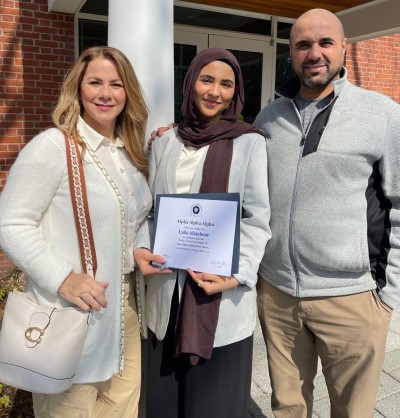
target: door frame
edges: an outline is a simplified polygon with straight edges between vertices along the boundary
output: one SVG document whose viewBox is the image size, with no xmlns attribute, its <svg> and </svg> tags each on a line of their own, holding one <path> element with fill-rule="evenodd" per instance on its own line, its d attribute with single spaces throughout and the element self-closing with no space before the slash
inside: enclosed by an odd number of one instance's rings
<svg viewBox="0 0 400 418">
<path fill-rule="evenodd" d="M 235 50 L 255 52 L 263 54 L 262 84 L 261 101 L 261 108 L 268 104 L 273 98 L 275 84 L 274 80 L 275 68 L 274 55 L 275 57 L 275 49 L 270 37 L 233 32 L 178 25 L 174 25 L 174 43 L 197 46 L 197 52 L 210 47 L 218 47 Z"/>
</svg>

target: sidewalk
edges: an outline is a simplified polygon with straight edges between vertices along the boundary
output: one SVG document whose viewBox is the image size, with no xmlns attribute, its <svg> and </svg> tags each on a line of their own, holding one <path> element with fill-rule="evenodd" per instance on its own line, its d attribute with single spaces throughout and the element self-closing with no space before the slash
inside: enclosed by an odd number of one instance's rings
<svg viewBox="0 0 400 418">
<path fill-rule="evenodd" d="M 388 337 L 385 360 L 375 410 L 374 418 L 400 418 L 399 406 L 400 402 L 400 309 L 396 309 L 393 314 Z M 252 385 L 251 392 L 252 399 L 250 409 L 250 418 L 274 418 L 270 406 L 270 401 L 271 387 L 270 387 L 265 347 L 260 327 L 258 325 L 255 332 Z M 315 382 L 313 418 L 330 418 L 330 410 L 328 394 L 322 373 L 320 367 Z"/>
</svg>

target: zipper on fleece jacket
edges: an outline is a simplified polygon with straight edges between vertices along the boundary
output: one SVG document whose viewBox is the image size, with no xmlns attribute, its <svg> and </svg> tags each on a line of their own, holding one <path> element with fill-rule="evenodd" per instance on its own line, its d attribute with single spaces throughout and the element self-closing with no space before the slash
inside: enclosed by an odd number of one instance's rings
<svg viewBox="0 0 400 418">
<path fill-rule="evenodd" d="M 328 108 L 327 112 L 321 128 L 318 133 L 319 141 L 315 144 L 317 148 L 329 120 L 332 108 L 337 98 L 336 96 L 329 105 L 328 105 L 319 111 L 305 133 L 301 117 L 301 116 L 293 100 L 291 101 L 299 120 L 302 132 L 302 137 L 299 146 L 300 146 L 299 157 L 297 165 L 296 174 L 290 210 L 289 229 L 289 255 L 293 271 L 294 271 L 296 284 L 296 289 L 295 296 L 299 298 L 299 277 L 297 265 L 295 258 L 295 250 L 293 241 L 294 217 L 296 208 L 298 187 L 305 143 L 307 137 L 312 127 L 314 126 L 318 116 Z"/>
<path fill-rule="evenodd" d="M 300 176 L 300 170 L 302 162 L 302 157 L 303 151 L 306 135 L 303 130 L 302 138 L 300 142 L 300 148 L 295 180 L 291 203 L 289 225 L 289 253 L 290 259 L 295 276 L 296 286 L 296 291 L 295 296 L 299 298 L 299 277 L 297 265 L 295 261 L 295 254 L 293 240 L 293 232 L 294 224 L 293 220 L 295 212 L 296 206 L 298 187 L 299 180 Z M 294 106 L 299 118 L 301 124 L 301 118 L 296 106 Z"/>
<path fill-rule="evenodd" d="M 302 137 L 298 147 L 300 147 L 295 179 L 291 203 L 289 223 L 289 255 L 295 277 L 296 285 L 295 296 L 299 298 L 299 276 L 298 271 L 297 264 L 295 260 L 295 250 L 293 240 L 293 234 L 294 224 L 293 219 L 295 214 L 297 198 L 298 186 L 299 181 L 300 177 L 300 173 L 302 162 L 302 158 L 304 146 L 307 135 L 308 132 L 305 132 L 302 122 L 301 116 L 293 100 L 290 100 L 298 117 L 301 128 L 302 133 Z M 312 124 L 308 129 L 309 130 Z"/>
</svg>

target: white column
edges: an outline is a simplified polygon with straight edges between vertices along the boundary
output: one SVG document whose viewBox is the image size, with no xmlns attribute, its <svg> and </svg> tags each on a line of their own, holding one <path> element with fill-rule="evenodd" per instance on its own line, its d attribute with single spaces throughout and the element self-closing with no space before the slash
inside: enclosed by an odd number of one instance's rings
<svg viewBox="0 0 400 418">
<path fill-rule="evenodd" d="M 109 0 L 108 41 L 108 45 L 119 49 L 125 53 L 132 63 L 143 88 L 150 110 L 150 114 L 147 129 L 148 134 L 157 127 L 162 126 L 174 121 L 174 59 L 173 36 L 173 0 Z"/>
</svg>

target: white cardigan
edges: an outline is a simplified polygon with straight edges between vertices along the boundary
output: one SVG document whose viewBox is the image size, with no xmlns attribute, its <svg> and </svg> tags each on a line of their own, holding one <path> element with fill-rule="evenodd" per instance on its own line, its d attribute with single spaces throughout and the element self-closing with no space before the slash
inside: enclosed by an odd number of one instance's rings
<svg viewBox="0 0 400 418">
<path fill-rule="evenodd" d="M 260 134 L 252 133 L 240 136 L 234 140 L 232 161 L 229 179 L 229 192 L 239 192 L 241 196 L 240 249 L 239 273 L 234 275 L 242 285 L 236 288 L 223 292 L 214 344 L 214 347 L 224 346 L 244 339 L 252 335 L 255 327 L 257 314 L 256 305 L 256 292 L 257 270 L 265 250 L 265 246 L 271 235 L 269 226 L 270 210 L 268 194 L 268 180 L 267 159 L 265 139 Z M 157 194 L 168 193 L 177 193 L 176 172 L 179 160 L 184 146 L 174 129 L 167 131 L 165 135 L 153 143 L 149 163 L 149 183 L 154 199 Z M 147 283 L 146 304 L 146 318 L 148 326 L 156 335 L 159 340 L 164 339 L 169 319 L 171 302 L 176 280 L 176 273 L 150 276 L 145 279 Z M 197 167 L 191 186 L 190 192 L 195 193 L 199 191 L 206 152 Z M 187 271 L 178 270 L 179 284 L 179 298 L 181 295 Z"/>
<path fill-rule="evenodd" d="M 68 302 L 57 295 L 57 290 L 70 272 L 82 273 L 78 241 L 69 188 L 64 135 L 54 127 L 43 132 L 30 141 L 21 152 L 11 170 L 0 200 L 0 243 L 7 256 L 28 275 L 27 290 L 37 298 L 39 303 L 60 306 L 69 306 Z M 87 151 L 85 155 L 84 169 L 90 213 L 98 264 L 96 280 L 110 282 L 106 295 L 108 306 L 100 312 L 94 312 L 93 318 L 74 380 L 74 383 L 98 382 L 106 380 L 119 371 L 121 259 L 121 220 L 118 200 L 115 192 Z M 147 235 L 142 233 L 144 222 L 152 203 L 151 196 L 145 179 L 132 164 L 132 170 L 136 170 L 140 187 L 136 202 L 137 206 L 136 238 L 133 247 L 148 246 Z"/>
</svg>

